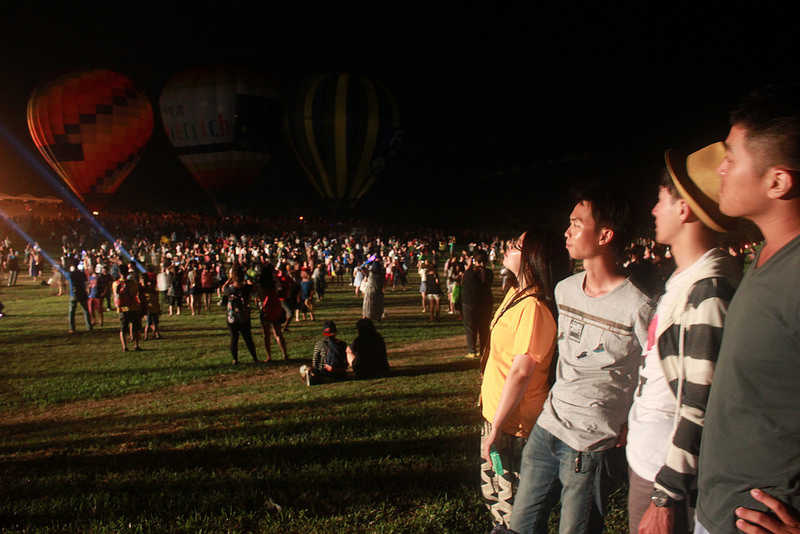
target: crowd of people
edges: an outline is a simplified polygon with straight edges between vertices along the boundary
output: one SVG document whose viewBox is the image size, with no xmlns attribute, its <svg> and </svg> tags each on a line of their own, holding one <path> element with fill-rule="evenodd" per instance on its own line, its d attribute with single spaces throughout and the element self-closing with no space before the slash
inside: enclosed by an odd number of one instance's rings
<svg viewBox="0 0 800 534">
<path fill-rule="evenodd" d="M 256 221 L 241 219 L 236 233 L 213 231 L 198 218 L 190 231 L 182 220 L 177 231 L 143 215 L 134 216 L 137 233 L 108 244 L 86 227 L 73 228 L 62 237 L 63 255 L 51 281 L 68 284 L 70 333 L 75 331 L 75 312 L 81 307 L 87 330 L 103 322 L 103 308 L 118 310 L 123 351 L 139 349 L 139 333 L 159 338 L 160 305 L 180 316 L 184 301 L 192 316 L 209 310 L 213 293 L 226 305 L 232 363 L 238 364 L 238 339 L 242 337 L 253 360 L 259 362 L 251 331 L 251 302 L 257 303 L 268 361 L 273 337 L 287 360 L 285 333 L 293 320 L 315 320 L 315 303 L 324 300 L 327 283 L 351 284 L 363 303 L 357 338 L 349 345 L 338 339 L 336 322 L 327 319 L 301 375 L 307 385 L 344 381 L 351 370 L 358 379 L 389 375 L 386 343 L 375 327 L 387 318 L 384 291 L 407 286 L 409 268 L 419 272 L 422 311 L 436 323 L 446 297 L 448 314 L 461 314 L 466 334 L 467 358 L 481 360 L 481 492 L 494 521 L 494 532 L 546 532 L 551 510 L 560 502 L 560 533 L 602 532 L 608 496 L 621 474 L 628 484 L 629 531 L 647 533 L 800 532 L 798 478 L 800 474 L 797 406 L 799 294 L 797 273 L 800 260 L 800 88 L 787 84 L 749 93 L 732 113 L 729 137 L 689 154 L 668 149 L 653 215 L 655 240 L 632 240 L 628 204 L 608 186 L 577 190 L 563 237 L 541 228 L 529 228 L 514 239 L 482 239 L 457 250 L 454 237 L 433 233 L 424 238 L 396 235 L 386 237 L 347 230 L 320 232 L 299 228 L 242 230 Z M 0 247 L 0 264 L 11 286 L 25 265 L 33 282 L 42 274 L 40 247 L 32 242 L 19 254 L 7 237 Z M 719 242 L 719 235 L 734 228 L 738 218 L 751 220 L 766 238 L 763 248 Z M 502 258 L 501 304 L 493 307 L 495 259 Z"/>
<path fill-rule="evenodd" d="M 560 502 L 559 531 L 563 533 L 602 532 L 609 493 L 620 478 L 627 480 L 629 531 L 643 533 L 727 533 L 799 532 L 800 423 L 797 400 L 800 306 L 797 272 L 800 261 L 800 84 L 770 87 L 748 93 L 732 113 L 728 138 L 691 153 L 668 150 L 657 202 L 652 210 L 658 247 L 649 251 L 655 261 L 647 263 L 643 247 L 632 247 L 627 251 L 628 269 L 623 271 L 624 244 L 629 242 L 629 209 L 620 193 L 605 187 L 578 192 L 564 237 L 568 255 L 582 264 L 582 272 L 563 277 L 564 249 L 552 243 L 541 229 L 524 232 L 504 255 L 504 265 L 518 280 L 495 313 L 490 329 L 490 343 L 482 361 L 482 494 L 496 524 L 492 532 L 547 532 L 551 509 Z M 744 255 L 719 242 L 719 235 L 734 228 L 738 218 L 749 219 L 766 239 L 742 276 Z M 670 260 L 657 248 L 668 245 Z"/>
</svg>

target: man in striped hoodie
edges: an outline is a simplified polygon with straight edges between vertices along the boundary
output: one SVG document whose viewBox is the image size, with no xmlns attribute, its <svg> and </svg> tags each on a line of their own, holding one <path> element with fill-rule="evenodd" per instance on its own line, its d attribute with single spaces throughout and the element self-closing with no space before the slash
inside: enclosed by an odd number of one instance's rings
<svg viewBox="0 0 800 534">
<path fill-rule="evenodd" d="M 648 348 L 641 365 L 639 383 L 629 417 L 629 431 L 626 451 L 629 465 L 629 519 L 631 532 L 662 533 L 686 533 L 694 522 L 687 517 L 695 497 L 698 456 L 707 402 L 727 308 L 741 277 L 738 264 L 717 246 L 716 233 L 728 230 L 735 221 L 719 212 L 719 177 L 715 170 L 726 152 L 722 143 L 716 143 L 687 156 L 671 149 L 665 153 L 667 168 L 659 188 L 658 201 L 652 211 L 655 221 L 657 242 L 669 245 L 677 268 L 667 282 L 648 332 Z"/>
</svg>

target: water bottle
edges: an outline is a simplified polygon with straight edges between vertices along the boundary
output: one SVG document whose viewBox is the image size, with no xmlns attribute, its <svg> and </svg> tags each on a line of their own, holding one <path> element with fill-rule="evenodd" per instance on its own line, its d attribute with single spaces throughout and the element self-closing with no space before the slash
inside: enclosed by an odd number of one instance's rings
<svg viewBox="0 0 800 534">
<path fill-rule="evenodd" d="M 499 453 L 493 445 L 490 450 L 490 458 L 491 458 L 495 474 L 499 477 L 503 475 L 503 468 L 501 458 Z"/>
</svg>

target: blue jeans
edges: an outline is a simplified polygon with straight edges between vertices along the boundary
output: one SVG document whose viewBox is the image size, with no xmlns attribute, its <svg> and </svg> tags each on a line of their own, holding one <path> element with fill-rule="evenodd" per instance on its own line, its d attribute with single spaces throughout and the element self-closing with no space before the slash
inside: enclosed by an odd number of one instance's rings
<svg viewBox="0 0 800 534">
<path fill-rule="evenodd" d="M 83 312 L 87 330 L 91 331 L 92 327 L 87 305 L 87 299 L 77 299 L 73 297 L 70 297 L 68 314 L 69 328 L 72 332 L 75 330 L 75 315 L 77 306 L 81 306 Z"/>
<path fill-rule="evenodd" d="M 523 451 L 521 463 L 520 482 L 511 517 L 510 528 L 519 534 L 546 533 L 550 512 L 561 496 L 561 508 L 559 532 L 573 534 L 602 531 L 602 520 L 599 515 L 604 508 L 607 496 L 601 494 L 601 472 L 606 451 L 592 452 L 577 451 L 536 424 Z"/>
</svg>

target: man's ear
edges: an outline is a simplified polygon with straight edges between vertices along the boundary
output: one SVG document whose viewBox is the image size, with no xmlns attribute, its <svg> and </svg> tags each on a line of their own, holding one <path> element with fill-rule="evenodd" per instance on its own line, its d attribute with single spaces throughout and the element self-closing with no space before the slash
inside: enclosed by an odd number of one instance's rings
<svg viewBox="0 0 800 534">
<path fill-rule="evenodd" d="M 599 232 L 599 245 L 605 245 L 609 244 L 612 240 L 614 236 L 614 230 L 606 227 L 602 227 Z"/>
<path fill-rule="evenodd" d="M 792 172 L 786 169 L 779 167 L 773 167 L 767 171 L 769 183 L 768 181 L 767 197 L 771 199 L 784 199 L 795 198 L 799 195 L 798 188 L 798 184 Z"/>
<path fill-rule="evenodd" d="M 683 199 L 679 199 L 678 202 L 680 202 L 679 213 L 678 212 L 679 218 L 681 223 L 692 222 L 697 221 L 698 219 L 692 210 L 687 201 Z"/>
</svg>

